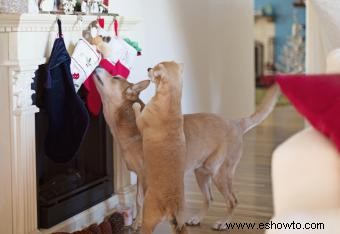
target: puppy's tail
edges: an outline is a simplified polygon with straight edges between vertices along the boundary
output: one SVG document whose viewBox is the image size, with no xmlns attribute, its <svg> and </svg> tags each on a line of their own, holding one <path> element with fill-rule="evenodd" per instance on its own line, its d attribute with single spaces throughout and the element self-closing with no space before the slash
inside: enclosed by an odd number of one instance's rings
<svg viewBox="0 0 340 234">
<path fill-rule="evenodd" d="M 270 113 L 272 112 L 276 104 L 281 92 L 277 84 L 273 84 L 267 92 L 264 98 L 263 99 L 261 104 L 257 111 L 249 117 L 243 118 L 239 121 L 239 125 L 243 132 L 244 133 L 248 132 L 250 130 L 258 125 L 267 118 Z"/>
</svg>

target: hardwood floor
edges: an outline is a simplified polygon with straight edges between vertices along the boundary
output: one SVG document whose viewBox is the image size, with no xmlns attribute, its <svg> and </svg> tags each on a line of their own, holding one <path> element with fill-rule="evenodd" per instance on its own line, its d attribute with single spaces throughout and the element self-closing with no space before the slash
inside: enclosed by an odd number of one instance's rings
<svg viewBox="0 0 340 234">
<path fill-rule="evenodd" d="M 273 214 L 271 182 L 271 156 L 273 151 L 276 147 L 290 136 L 304 127 L 304 121 L 291 106 L 280 106 L 259 126 L 248 133 L 245 137 L 244 154 L 237 169 L 234 183 L 237 196 L 239 200 L 239 204 L 234 213 L 232 222 L 237 223 L 243 223 L 247 222 L 262 223 L 269 221 Z M 234 230 L 219 232 L 214 231 L 209 227 L 213 222 L 224 216 L 225 206 L 223 199 L 215 187 L 213 191 L 214 197 L 214 201 L 208 214 L 199 227 L 189 227 L 188 229 L 191 234 L 227 233 L 234 234 L 263 234 L 264 230 Z M 188 175 L 185 180 L 186 188 L 186 197 L 189 214 L 193 214 L 202 206 L 202 197 L 193 175 Z M 155 233 L 160 234 L 171 233 L 167 224 L 161 224 L 156 228 Z"/>
</svg>

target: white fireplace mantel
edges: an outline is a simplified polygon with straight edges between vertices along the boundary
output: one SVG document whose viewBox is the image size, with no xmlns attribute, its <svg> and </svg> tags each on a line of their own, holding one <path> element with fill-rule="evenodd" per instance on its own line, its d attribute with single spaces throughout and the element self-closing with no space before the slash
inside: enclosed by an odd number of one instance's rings
<svg viewBox="0 0 340 234">
<path fill-rule="evenodd" d="M 36 183 L 35 114 L 40 110 L 33 105 L 31 97 L 34 92 L 31 88 L 32 80 L 39 65 L 46 62 L 57 34 L 56 15 L 26 14 L 18 15 L 0 14 L 0 147 L 0 233 L 15 234 L 49 233 L 55 231 L 63 230 L 72 231 L 90 222 L 97 221 L 103 217 L 107 211 L 115 205 L 117 198 L 114 197 L 78 215 L 50 230 L 38 230 L 37 221 Z M 63 33 L 67 48 L 71 51 L 74 45 L 81 35 L 83 29 L 91 22 L 98 18 L 94 16 L 83 16 L 82 20 L 74 15 L 64 15 L 60 16 L 63 25 Z M 114 163 L 115 173 L 115 188 L 126 185 L 130 182 L 125 179 L 130 178 L 120 157 L 115 155 Z M 118 17 L 121 33 L 128 35 L 139 21 L 138 19 Z M 113 16 L 104 16 L 106 27 L 112 29 Z M 90 214 L 91 218 L 87 218 L 84 222 L 84 217 Z"/>
</svg>

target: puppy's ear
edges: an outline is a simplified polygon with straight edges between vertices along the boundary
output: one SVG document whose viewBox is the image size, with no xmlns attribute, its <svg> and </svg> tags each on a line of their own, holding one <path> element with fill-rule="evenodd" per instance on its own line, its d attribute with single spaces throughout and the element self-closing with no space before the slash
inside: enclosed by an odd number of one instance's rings
<svg viewBox="0 0 340 234">
<path fill-rule="evenodd" d="M 142 81 L 141 81 L 137 83 L 132 86 L 132 89 L 139 93 L 148 87 L 150 83 L 150 80 L 144 80 Z"/>
<path fill-rule="evenodd" d="M 142 91 L 148 87 L 150 83 L 150 80 L 143 80 L 145 81 L 141 81 L 135 84 L 134 84 L 127 89 L 125 94 L 126 94 L 127 99 L 134 101 L 137 100 L 140 93 Z"/>
</svg>

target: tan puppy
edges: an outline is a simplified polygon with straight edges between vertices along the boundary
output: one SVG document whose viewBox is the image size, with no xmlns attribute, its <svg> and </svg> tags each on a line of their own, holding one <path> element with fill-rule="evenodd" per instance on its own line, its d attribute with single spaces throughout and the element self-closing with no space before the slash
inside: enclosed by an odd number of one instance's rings
<svg viewBox="0 0 340 234">
<path fill-rule="evenodd" d="M 186 138 L 187 150 L 187 159 L 185 165 L 185 169 L 187 173 L 194 171 L 199 186 L 204 196 L 204 206 L 198 214 L 190 218 L 187 222 L 190 225 L 198 225 L 207 212 L 212 198 L 210 190 L 210 181 L 212 180 L 224 197 L 227 205 L 227 212 L 225 218 L 217 221 L 213 226 L 214 229 L 222 230 L 227 228 L 225 224 L 230 221 L 233 210 L 237 204 L 233 191 L 232 186 L 234 171 L 239 161 L 242 154 L 243 135 L 248 131 L 262 122 L 271 112 L 276 102 L 279 93 L 277 87 L 273 86 L 268 92 L 263 102 L 258 111 L 249 117 L 238 120 L 226 120 L 215 114 L 204 113 L 184 115 L 184 130 Z M 149 85 L 149 81 L 142 81 L 136 84 L 132 84 L 125 80 L 117 77 L 114 78 L 103 69 L 96 69 L 97 77 L 95 82 L 102 99 L 105 119 L 110 127 L 111 131 L 122 150 L 122 154 L 126 162 L 128 169 L 134 171 L 138 177 L 138 195 L 137 197 L 138 211 L 141 210 L 143 199 L 143 189 L 141 185 L 144 179 L 143 172 L 143 161 L 142 140 L 137 128 L 132 106 L 134 102 L 139 102 L 143 108 L 143 103 L 139 98 L 139 93 Z M 139 226 L 141 216 L 139 212 L 137 212 L 138 216 L 134 224 L 135 229 Z"/>
<path fill-rule="evenodd" d="M 141 104 L 137 102 L 132 105 L 135 113 L 137 126 L 142 136 L 144 158 L 145 198 L 143 206 L 143 217 L 141 233 L 146 234 L 152 233 L 155 227 L 165 218 L 172 224 L 173 229 L 173 233 L 186 233 L 184 210 L 184 173 L 186 157 L 186 148 L 185 137 L 183 127 L 183 117 L 181 109 L 182 85 L 182 66 L 174 62 L 162 62 L 149 71 L 149 77 L 156 85 L 156 93 L 141 112 Z"/>
</svg>

